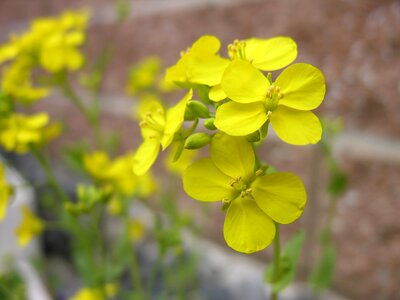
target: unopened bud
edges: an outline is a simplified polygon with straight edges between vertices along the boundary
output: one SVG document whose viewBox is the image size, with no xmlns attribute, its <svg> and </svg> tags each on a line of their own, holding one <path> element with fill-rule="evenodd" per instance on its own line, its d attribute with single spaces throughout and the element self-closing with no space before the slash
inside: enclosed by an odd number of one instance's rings
<svg viewBox="0 0 400 300">
<path fill-rule="evenodd" d="M 201 148 L 205 146 L 211 142 L 211 137 L 205 133 L 194 133 L 187 138 L 185 142 L 185 149 L 197 149 Z"/>
<path fill-rule="evenodd" d="M 187 121 L 193 121 L 196 117 L 196 116 L 192 110 L 188 107 L 187 106 L 185 112 L 184 116 L 184 120 Z"/>
<path fill-rule="evenodd" d="M 260 141 L 260 133 L 258 130 L 252 133 L 247 135 L 246 138 L 248 142 L 252 142 L 251 143 Z"/>
<path fill-rule="evenodd" d="M 215 130 L 217 129 L 214 124 L 215 119 L 213 118 L 209 118 L 204 120 L 204 124 L 205 128 L 209 129 L 210 130 Z"/>
<path fill-rule="evenodd" d="M 201 118 L 205 118 L 209 117 L 209 110 L 207 106 L 203 103 L 199 101 L 195 100 L 192 100 L 187 103 L 187 107 L 198 117 Z"/>
</svg>

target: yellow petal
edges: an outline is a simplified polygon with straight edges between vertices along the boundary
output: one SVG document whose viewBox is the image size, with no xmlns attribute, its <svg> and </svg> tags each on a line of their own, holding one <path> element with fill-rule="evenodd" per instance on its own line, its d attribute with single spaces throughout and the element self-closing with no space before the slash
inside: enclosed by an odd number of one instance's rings
<svg viewBox="0 0 400 300">
<path fill-rule="evenodd" d="M 275 225 L 268 215 L 267 215 L 258 207 L 254 201 L 247 198 L 243 198 L 239 197 L 231 202 L 227 212 L 224 224 L 224 237 L 227 244 L 234 250 L 245 253 L 251 253 L 262 250 L 267 247 L 271 243 L 275 236 Z"/>
<path fill-rule="evenodd" d="M 237 103 L 232 101 L 218 107 L 214 124 L 220 130 L 230 135 L 235 136 L 243 136 L 251 133 L 257 130 L 264 124 L 267 119 L 267 115 L 265 112 L 264 106 L 262 102 L 249 103 L 247 104 Z"/>
<path fill-rule="evenodd" d="M 243 103 L 249 103 L 259 101 L 263 101 L 266 97 L 267 88 L 270 86 L 268 79 L 258 70 L 248 62 L 241 60 L 235 60 L 227 67 L 222 77 L 221 85 L 223 90 L 229 98 L 236 102 Z"/>
<path fill-rule="evenodd" d="M 218 102 L 223 100 L 227 98 L 227 97 L 220 84 L 217 85 L 212 87 L 209 92 L 209 99 L 210 99 L 215 102 Z"/>
<path fill-rule="evenodd" d="M 24 120 L 25 126 L 34 129 L 38 129 L 44 126 L 48 123 L 49 119 L 49 116 L 45 113 L 40 113 L 30 116 L 24 116 L 25 118 Z"/>
<path fill-rule="evenodd" d="M 245 137 L 234 137 L 221 133 L 217 133 L 212 140 L 210 148 L 211 158 L 216 167 L 224 173 L 233 178 L 240 176 L 243 180 L 249 179 L 254 173 L 255 158 L 253 149 L 251 144 L 247 141 Z"/>
<path fill-rule="evenodd" d="M 213 163 L 210 158 L 204 158 L 199 160 L 198 160 L 189 166 L 183 173 L 183 186 L 186 193 L 191 197 L 197 200 L 204 201 L 220 201 L 224 199 L 232 199 L 234 196 L 235 190 L 229 186 L 232 178 L 220 171 Z"/>
<path fill-rule="evenodd" d="M 287 66 L 296 59 L 297 55 L 297 45 L 291 38 L 287 37 L 276 37 L 269 39 L 259 39 L 253 38 L 246 41 L 246 59 L 252 63 L 256 68 L 267 71 L 272 71 L 280 69 Z"/>
<path fill-rule="evenodd" d="M 275 85 L 279 86 L 284 95 L 284 96 L 279 102 L 280 105 L 284 105 L 293 108 L 301 110 L 311 110 L 316 108 L 320 105 L 324 98 L 326 89 L 324 76 L 320 70 L 309 64 L 299 63 L 290 66 L 283 71 L 278 77 L 275 82 Z"/>
<path fill-rule="evenodd" d="M 215 55 L 213 56 L 196 56 L 189 54 L 190 57 L 187 68 L 186 73 L 188 81 L 192 83 L 204 84 L 206 85 L 213 86 L 221 83 L 221 79 L 224 72 L 226 68 L 230 62 L 229 60 Z"/>
<path fill-rule="evenodd" d="M 215 54 L 220 48 L 221 43 L 220 42 L 218 38 L 212 35 L 204 35 L 194 42 L 190 50 L 191 53 L 194 53 L 198 55 L 204 55 L 206 56 L 211 54 Z"/>
<path fill-rule="evenodd" d="M 298 145 L 314 144 L 320 141 L 322 133 L 322 129 L 321 124 L 316 115 L 309 111 L 304 111 L 292 109 L 284 106 L 278 106 L 276 110 L 272 112 L 272 114 L 270 118 L 272 126 L 278 137 L 289 144 Z"/>
<path fill-rule="evenodd" d="M 189 60 L 189 55 L 185 55 L 180 58 L 176 64 L 168 68 L 167 68 L 165 76 L 165 81 L 170 83 L 179 82 L 186 82 L 187 80 L 186 71 Z"/>
<path fill-rule="evenodd" d="M 192 90 L 189 90 L 189 92 L 173 107 L 167 111 L 166 121 L 165 124 L 164 133 L 162 138 L 161 143 L 163 150 L 169 146 L 173 140 L 174 135 L 181 127 L 184 120 L 184 116 L 187 102 L 191 99 L 193 94 Z"/>
<path fill-rule="evenodd" d="M 254 199 L 259 207 L 275 221 L 279 223 L 286 224 L 291 223 L 301 216 L 305 206 L 307 198 L 305 188 L 300 178 L 291 173 L 277 172 L 256 178 L 252 185 Z"/>
<path fill-rule="evenodd" d="M 160 147 L 160 142 L 156 139 L 147 139 L 141 144 L 134 155 L 133 160 L 133 171 L 136 175 L 140 176 L 145 174 L 150 168 L 154 163 L 158 155 Z"/>
</svg>

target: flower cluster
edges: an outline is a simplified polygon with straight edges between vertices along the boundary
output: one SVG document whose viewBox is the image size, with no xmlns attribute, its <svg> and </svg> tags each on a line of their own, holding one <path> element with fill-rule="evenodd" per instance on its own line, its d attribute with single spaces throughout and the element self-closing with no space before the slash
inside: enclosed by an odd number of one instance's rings
<svg viewBox="0 0 400 300">
<path fill-rule="evenodd" d="M 52 17 L 37 19 L 32 22 L 30 30 L 19 35 L 12 36 L 8 43 L 0 46 L 0 64 L 8 63 L 2 75 L 1 88 L 2 92 L 13 99 L 22 103 L 32 103 L 39 100 L 48 95 L 49 91 L 46 87 L 37 87 L 32 81 L 32 73 L 35 71 L 45 71 L 53 74 L 65 70 L 73 71 L 81 68 L 84 62 L 84 57 L 79 48 L 85 41 L 85 32 L 88 21 L 88 12 L 66 12 L 59 17 Z"/>
<path fill-rule="evenodd" d="M 264 39 L 253 38 L 241 41 L 235 41 L 229 45 L 226 58 L 219 54 L 221 43 L 215 36 L 206 35 L 201 37 L 187 50 L 181 53 L 181 57 L 176 64 L 167 69 L 165 78 L 167 82 L 190 90 L 179 103 L 167 110 L 158 102 L 154 102 L 141 112 L 140 125 L 144 142 L 134 155 L 133 170 L 138 175 L 145 174 L 155 162 L 161 145 L 162 151 L 173 143 L 176 151 L 173 159 L 178 161 L 183 149 L 199 149 L 209 144 L 209 155 L 190 164 L 182 173 L 184 191 L 193 198 L 202 201 L 221 201 L 226 214 L 224 226 L 224 236 L 228 245 L 239 252 L 250 253 L 264 249 L 274 240 L 276 223 L 286 224 L 295 221 L 303 212 L 306 202 L 306 191 L 301 179 L 292 173 L 273 171 L 257 157 L 255 146 L 260 146 L 267 138 L 269 123 L 280 140 L 293 145 L 315 144 L 321 139 L 322 128 L 318 117 L 311 111 L 320 105 L 325 95 L 325 79 L 320 70 L 310 64 L 293 62 L 297 56 L 297 44 L 289 37 L 279 37 Z M 283 69 L 274 80 L 271 72 Z"/>
</svg>

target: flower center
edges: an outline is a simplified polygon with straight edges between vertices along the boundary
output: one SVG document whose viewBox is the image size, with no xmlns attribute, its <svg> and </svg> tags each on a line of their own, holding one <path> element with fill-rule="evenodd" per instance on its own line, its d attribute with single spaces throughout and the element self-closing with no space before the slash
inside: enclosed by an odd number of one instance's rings
<svg viewBox="0 0 400 300">
<path fill-rule="evenodd" d="M 141 128 L 147 128 L 151 130 L 155 131 L 161 134 L 163 133 L 164 129 L 164 124 L 163 119 L 164 117 L 162 109 L 158 109 L 155 113 L 153 112 L 147 112 L 142 116 L 142 120 L 139 124 Z"/>
<path fill-rule="evenodd" d="M 246 59 L 245 49 L 246 47 L 246 42 L 244 41 L 235 40 L 233 43 L 228 45 L 228 54 L 231 59 Z"/>
<path fill-rule="evenodd" d="M 280 87 L 278 86 L 271 85 L 267 90 L 264 104 L 265 108 L 268 113 L 268 115 L 277 108 L 280 98 L 281 100 L 284 96 L 284 95 L 281 91 Z"/>
<path fill-rule="evenodd" d="M 230 185 L 233 188 L 237 191 L 239 192 L 240 197 L 245 198 L 243 197 L 248 197 L 252 198 L 251 192 L 252 194 L 252 189 L 248 187 L 249 185 L 244 182 L 240 176 L 231 180 Z"/>
</svg>

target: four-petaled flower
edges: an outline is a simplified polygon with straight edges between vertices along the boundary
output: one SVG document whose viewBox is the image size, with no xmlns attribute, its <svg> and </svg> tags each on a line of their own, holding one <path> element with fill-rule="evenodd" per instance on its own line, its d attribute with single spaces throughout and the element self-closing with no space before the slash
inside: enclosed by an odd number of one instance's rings
<svg viewBox="0 0 400 300">
<path fill-rule="evenodd" d="M 266 174 L 261 170 L 255 170 L 255 156 L 251 144 L 243 137 L 232 137 L 218 132 L 214 137 L 210 147 L 210 157 L 201 159 L 195 162 L 186 169 L 183 175 L 183 186 L 186 193 L 194 199 L 202 201 L 223 201 L 228 207 L 224 224 L 224 236 L 227 243 L 230 247 L 239 252 L 250 253 L 262 250 L 271 243 L 275 235 L 275 222 L 285 224 L 293 222 L 302 214 L 306 201 L 306 193 L 303 183 L 298 177 L 291 173 L 281 172 Z"/>
<path fill-rule="evenodd" d="M 243 136 L 258 130 L 266 121 L 270 121 L 275 132 L 285 142 L 296 145 L 315 144 L 321 139 L 322 130 L 320 122 L 316 115 L 310 111 L 318 107 L 323 100 L 325 93 L 325 82 L 323 74 L 316 68 L 309 64 L 300 63 L 292 65 L 285 69 L 272 84 L 262 73 L 249 63 L 238 59 L 230 65 L 224 73 L 221 85 L 225 93 L 232 101 L 226 103 L 217 108 L 215 126 L 230 135 L 235 136 Z"/>
<path fill-rule="evenodd" d="M 155 161 L 158 155 L 161 146 L 164 151 L 171 143 L 173 141 L 174 135 L 180 128 L 184 120 L 184 116 L 187 102 L 192 98 L 192 90 L 190 90 L 177 104 L 166 112 L 160 103 L 154 102 L 149 106 L 149 110 L 143 114 L 141 124 L 140 122 L 141 132 L 144 140 L 134 155 L 133 160 L 133 170 L 135 174 L 139 176 L 144 174 L 148 171 Z"/>
</svg>

